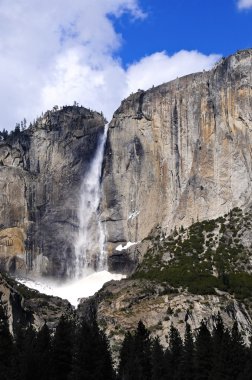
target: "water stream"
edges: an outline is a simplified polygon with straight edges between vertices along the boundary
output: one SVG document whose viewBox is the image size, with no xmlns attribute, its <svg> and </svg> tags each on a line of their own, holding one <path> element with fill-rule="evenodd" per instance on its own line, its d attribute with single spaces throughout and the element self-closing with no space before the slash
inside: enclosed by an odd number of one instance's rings
<svg viewBox="0 0 252 380">
<path fill-rule="evenodd" d="M 79 230 L 75 245 L 75 252 L 74 275 L 76 279 L 82 277 L 92 269 L 99 270 L 99 271 L 107 269 L 107 265 L 106 252 L 104 251 L 105 235 L 98 213 L 98 209 L 101 195 L 101 189 L 100 185 L 102 165 L 104 153 L 104 149 L 107 137 L 108 125 L 105 125 L 104 132 L 100 139 L 96 153 L 90 165 L 90 167 L 83 180 L 80 191 L 80 199 L 78 216 L 79 220 Z"/>
<path fill-rule="evenodd" d="M 68 280 L 62 282 L 39 278 L 19 278 L 18 281 L 30 288 L 35 289 L 43 293 L 68 299 L 70 303 L 76 307 L 82 297 L 89 297 L 102 288 L 105 282 L 112 280 L 119 280 L 126 277 L 124 275 L 107 272 L 107 255 L 104 248 L 105 244 L 105 232 L 99 216 L 98 208 L 101 196 L 101 175 L 105 144 L 107 136 L 108 126 L 106 124 L 103 135 L 100 138 L 97 150 L 88 170 L 83 180 L 80 191 L 79 210 L 78 214 L 79 222 L 79 229 L 76 240 L 75 247 L 75 260 L 74 265 L 69 274 Z"/>
</svg>

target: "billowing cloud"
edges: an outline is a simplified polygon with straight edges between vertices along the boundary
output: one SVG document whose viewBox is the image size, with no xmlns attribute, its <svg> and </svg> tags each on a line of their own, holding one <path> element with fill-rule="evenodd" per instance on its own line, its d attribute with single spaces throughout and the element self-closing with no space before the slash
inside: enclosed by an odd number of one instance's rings
<svg viewBox="0 0 252 380">
<path fill-rule="evenodd" d="M 247 9 L 252 8 L 252 0 L 238 0 L 238 8 L 241 9 Z"/>
<path fill-rule="evenodd" d="M 165 52 L 159 52 L 146 57 L 136 63 L 131 65 L 127 71 L 127 78 L 128 90 L 133 93 L 137 89 L 148 89 L 153 85 L 157 85 L 171 80 L 184 75 L 210 69 L 221 56 L 214 54 L 207 56 L 196 51 L 187 51 L 183 50 L 169 57 Z"/>
<path fill-rule="evenodd" d="M 73 104 L 73 101 L 95 110 L 102 111 L 109 119 L 121 100 L 131 92 L 141 88 L 146 89 L 151 86 L 191 72 L 209 68 L 219 58 L 215 55 L 206 56 L 197 52 L 190 52 L 182 51 L 170 57 L 164 52 L 156 53 L 137 62 L 124 69 L 119 59 L 114 57 L 122 43 L 122 38 L 115 30 L 111 16 L 119 18 L 127 12 L 132 19 L 144 19 L 147 15 L 138 7 L 138 0 L 42 0 L 11 0 L 0 0 L 0 99 L 2 111 L 0 124 L 0 128 L 12 129 L 16 123 L 25 117 L 30 121 L 55 105 Z"/>
</svg>

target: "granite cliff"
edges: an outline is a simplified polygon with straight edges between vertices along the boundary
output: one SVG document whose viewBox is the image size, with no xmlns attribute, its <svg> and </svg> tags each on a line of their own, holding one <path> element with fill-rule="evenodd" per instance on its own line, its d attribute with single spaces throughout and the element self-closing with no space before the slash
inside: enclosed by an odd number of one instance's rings
<svg viewBox="0 0 252 380">
<path fill-rule="evenodd" d="M 107 246 L 111 267 L 130 272 L 135 266 L 143 249 L 139 244 L 120 251 L 115 248 L 127 242 L 139 242 L 149 235 L 159 224 L 168 235 L 175 226 L 189 226 L 192 222 L 215 218 L 238 206 L 243 208 L 251 202 L 252 163 L 251 156 L 252 126 L 252 50 L 244 50 L 220 61 L 211 71 L 189 75 L 146 91 L 139 91 L 123 101 L 114 115 L 109 127 L 103 175 L 102 219 L 106 225 L 107 237 Z"/>
<path fill-rule="evenodd" d="M 84 176 L 88 169 L 97 147 L 99 139 L 104 130 L 105 120 L 101 114 L 79 107 L 74 106 L 48 112 L 26 130 L 12 133 L 8 138 L 0 142 L 0 262 L 2 267 L 10 272 L 23 273 L 27 270 L 57 277 L 65 276 L 72 266 L 75 259 L 74 243 L 79 229 L 78 213 L 80 188 Z"/>
<path fill-rule="evenodd" d="M 106 236 L 109 266 L 112 270 L 130 273 L 136 266 L 147 248 L 145 243 L 139 244 L 159 225 L 167 235 L 176 226 L 189 226 L 194 221 L 215 218 L 235 207 L 245 208 L 250 202 L 252 171 L 251 159 L 252 99 L 251 92 L 252 50 L 244 50 L 222 60 L 210 71 L 190 75 L 145 91 L 140 90 L 123 101 L 109 125 L 103 168 L 102 187 L 102 197 L 100 207 L 101 220 Z M 81 107 L 74 106 L 48 112 L 29 128 L 0 142 L 0 260 L 5 270 L 17 272 L 29 270 L 58 277 L 70 274 L 75 256 L 74 242 L 79 228 L 78 211 L 81 183 L 96 149 L 105 124 L 104 116 Z M 126 250 L 117 248 L 127 244 Z"/>
<path fill-rule="evenodd" d="M 106 233 L 106 247 L 110 269 L 134 275 L 122 281 L 109 283 L 93 297 L 82 301 L 77 311 L 78 316 L 88 318 L 96 310 L 98 322 L 117 351 L 126 330 L 134 330 L 140 317 L 155 336 L 159 336 L 163 344 L 167 345 L 167 333 L 172 322 L 183 334 L 186 320 L 196 331 L 203 318 L 212 328 L 218 311 L 228 327 L 236 320 L 246 339 L 251 335 L 252 297 L 252 234 L 251 188 L 252 172 L 251 148 L 252 138 L 252 50 L 244 50 L 220 61 L 211 71 L 190 75 L 145 91 L 140 90 L 123 101 L 109 125 L 102 172 L 102 196 L 99 208 L 100 220 Z M 104 130 L 105 120 L 102 115 L 80 107 L 63 107 L 63 109 L 48 112 L 27 130 L 13 134 L 0 143 L 0 266 L 10 272 L 24 273 L 28 270 L 40 274 L 61 277 L 68 275 L 75 259 L 75 243 L 80 227 L 78 215 L 80 189 Z M 19 288 L 11 279 L 0 276 L 0 298 L 8 314 L 11 328 L 21 321 L 40 327 L 44 317 L 53 323 L 63 313 L 73 313 L 69 303 L 27 292 L 26 288 Z"/>
</svg>

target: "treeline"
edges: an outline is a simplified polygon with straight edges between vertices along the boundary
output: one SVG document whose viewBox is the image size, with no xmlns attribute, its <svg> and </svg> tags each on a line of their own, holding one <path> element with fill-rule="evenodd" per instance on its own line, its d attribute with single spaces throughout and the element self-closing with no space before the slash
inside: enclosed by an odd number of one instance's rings
<svg viewBox="0 0 252 380">
<path fill-rule="evenodd" d="M 119 362 L 116 373 L 113 367 L 108 342 L 105 336 L 99 329 L 95 320 L 89 323 L 83 322 L 79 325 L 64 317 L 61 318 L 55 332 L 51 335 L 46 323 L 38 333 L 31 328 L 17 331 L 15 340 L 9 332 L 7 318 L 0 306 L 0 380 L 7 380 L 146 380 L 229 380 L 233 379 L 242 380 L 252 379 L 252 347 L 246 347 L 235 323 L 231 332 L 225 329 L 221 317 L 217 316 L 212 335 L 203 321 L 194 340 L 190 326 L 186 323 L 186 331 L 183 341 L 176 327 L 171 327 L 169 335 L 169 349 L 163 349 L 158 339 L 152 339 L 149 332 L 140 320 L 135 332 L 126 334 L 119 356 Z"/>
<path fill-rule="evenodd" d="M 174 326 L 171 326 L 169 337 L 169 348 L 164 351 L 158 339 L 151 339 L 148 331 L 145 327 L 142 322 L 139 322 L 136 332 L 133 334 L 128 333 L 124 340 L 120 356 L 120 361 L 118 379 L 123 380 L 215 380 L 245 380 L 252 379 L 252 347 L 246 347 L 235 322 L 231 332 L 224 328 L 223 321 L 219 315 L 217 315 L 212 335 L 208 329 L 206 324 L 203 320 L 197 332 L 196 338 L 194 340 L 190 326 L 187 322 L 184 339 L 182 340 L 178 331 Z"/>
<path fill-rule="evenodd" d="M 46 323 L 38 333 L 32 327 L 25 329 L 20 328 L 16 333 L 14 340 L 9 331 L 8 320 L 0 304 L 0 380 L 80 380 L 84 379 L 91 380 L 113 380 L 115 379 L 112 361 L 106 336 L 100 331 L 94 317 L 93 321 L 88 324 L 83 321 L 79 326 L 72 320 L 62 316 L 54 333 L 55 334 L 51 334 Z"/>
<path fill-rule="evenodd" d="M 15 129 L 9 132 L 7 131 L 9 130 L 4 129 L 1 131 L 0 132 L 0 141 L 5 141 L 9 138 L 18 136 L 22 130 L 23 132 L 27 127 L 26 123 L 26 119 L 23 119 L 25 120 L 20 122 L 22 123 L 16 123 Z"/>
</svg>

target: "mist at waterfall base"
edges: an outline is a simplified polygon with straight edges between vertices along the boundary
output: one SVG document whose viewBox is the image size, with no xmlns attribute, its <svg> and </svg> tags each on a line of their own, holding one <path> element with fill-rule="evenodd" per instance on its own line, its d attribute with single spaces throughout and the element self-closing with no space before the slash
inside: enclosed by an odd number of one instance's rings
<svg viewBox="0 0 252 380">
<path fill-rule="evenodd" d="M 96 152 L 88 170 L 83 179 L 80 191 L 80 197 L 78 214 L 79 224 L 78 233 L 75 240 L 75 258 L 74 262 L 68 269 L 68 277 L 72 279 L 62 283 L 50 281 L 44 281 L 41 279 L 17 279 L 23 284 L 42 293 L 66 299 L 74 306 L 78 305 L 79 299 L 91 296 L 100 289 L 107 282 L 111 280 L 119 280 L 126 277 L 120 274 L 110 273 L 107 269 L 107 256 L 105 250 L 106 233 L 100 219 L 98 208 L 101 196 L 101 189 L 100 182 L 105 143 L 107 135 L 108 125 L 106 125 L 103 133 L 100 137 Z"/>
<path fill-rule="evenodd" d="M 119 274 L 111 273 L 105 270 L 96 272 L 95 271 L 91 272 L 87 275 L 84 274 L 80 279 L 76 279 L 71 281 L 67 281 L 63 283 L 50 281 L 45 282 L 41 280 L 27 279 L 22 278 L 16 279 L 21 283 L 25 285 L 29 288 L 34 289 L 46 295 L 59 297 L 63 299 L 67 299 L 74 307 L 77 307 L 80 299 L 88 297 L 93 295 L 99 290 L 100 290 L 105 283 L 112 280 L 120 280 L 126 276 Z"/>
</svg>

